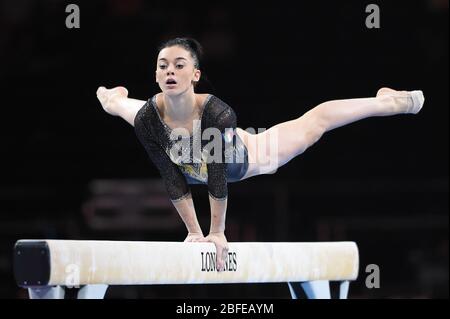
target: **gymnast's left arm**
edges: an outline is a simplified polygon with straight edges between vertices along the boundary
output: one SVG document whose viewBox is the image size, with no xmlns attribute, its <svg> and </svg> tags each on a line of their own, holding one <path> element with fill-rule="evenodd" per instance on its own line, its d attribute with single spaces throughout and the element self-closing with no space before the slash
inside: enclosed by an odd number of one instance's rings
<svg viewBox="0 0 450 319">
<path fill-rule="evenodd" d="M 205 240 L 214 243 L 216 247 L 216 258 L 217 270 L 220 271 L 224 269 L 225 263 L 229 248 L 227 240 L 225 236 L 225 224 L 227 204 L 227 198 L 222 200 L 218 200 L 209 195 L 209 199 L 211 210 L 211 217 L 210 230 L 209 235 L 205 237 Z"/>
<path fill-rule="evenodd" d="M 225 262 L 229 250 L 227 240 L 225 236 L 225 224 L 228 196 L 227 173 L 227 164 L 225 161 L 225 148 L 224 137 L 227 129 L 236 129 L 237 121 L 235 112 L 229 106 L 225 105 L 224 109 L 219 114 L 215 120 L 214 127 L 220 130 L 222 137 L 222 141 L 221 155 L 214 158 L 221 160 L 219 161 L 214 160 L 207 164 L 208 178 L 208 185 L 209 199 L 211 211 L 211 218 L 210 233 L 205 239 L 214 243 L 216 247 L 216 260 L 217 270 L 224 270 Z"/>
</svg>

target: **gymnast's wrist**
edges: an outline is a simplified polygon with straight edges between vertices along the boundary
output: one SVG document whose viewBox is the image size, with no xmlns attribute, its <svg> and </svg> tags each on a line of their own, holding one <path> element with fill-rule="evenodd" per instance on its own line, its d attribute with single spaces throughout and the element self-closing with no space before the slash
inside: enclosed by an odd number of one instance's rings
<svg viewBox="0 0 450 319">
<path fill-rule="evenodd" d="M 222 229 L 222 227 L 220 228 L 211 228 L 209 234 L 212 235 L 224 235 L 225 230 L 224 226 Z"/>
<path fill-rule="evenodd" d="M 210 229 L 209 233 L 212 234 L 224 234 L 225 230 L 225 220 L 219 220 L 212 218 L 210 225 Z"/>
<path fill-rule="evenodd" d="M 189 234 L 199 234 L 203 235 L 203 232 L 200 226 L 201 225 L 191 225 L 185 224 L 187 230 Z"/>
</svg>

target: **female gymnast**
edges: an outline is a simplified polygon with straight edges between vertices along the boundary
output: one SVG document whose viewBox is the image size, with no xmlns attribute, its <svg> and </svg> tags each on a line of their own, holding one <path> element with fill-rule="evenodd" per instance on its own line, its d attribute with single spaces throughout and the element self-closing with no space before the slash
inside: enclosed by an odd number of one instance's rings
<svg viewBox="0 0 450 319">
<path fill-rule="evenodd" d="M 128 91 L 123 87 L 108 89 L 101 87 L 97 89 L 97 96 L 104 110 L 109 114 L 121 117 L 134 127 L 137 136 L 164 180 L 169 197 L 187 227 L 188 234 L 185 241 L 190 242 L 210 241 L 214 243 L 216 248 L 216 267 L 218 271 L 224 270 L 225 262 L 228 252 L 228 243 L 224 233 L 227 204 L 227 183 L 240 181 L 258 175 L 272 173 L 318 141 L 325 132 L 365 118 L 379 116 L 388 116 L 406 113 L 417 114 L 423 106 L 424 98 L 422 91 L 398 91 L 387 88 L 381 88 L 375 97 L 327 101 L 311 109 L 300 117 L 276 125 L 258 134 L 248 132 L 236 126 L 237 117 L 233 109 L 220 99 L 212 94 L 197 94 L 194 89 L 201 76 L 200 62 L 202 50 L 200 44 L 196 40 L 189 38 L 176 38 L 166 42 L 160 47 L 156 67 L 156 80 L 162 92 L 156 94 L 147 101 L 128 98 Z M 208 188 L 211 215 L 210 232 L 205 238 L 198 222 L 190 190 L 188 184 L 205 184 Z M 209 139 L 204 140 L 203 131 L 212 128 L 219 130 L 222 148 L 211 153 L 208 145 Z M 195 156 L 194 151 L 178 156 L 181 142 L 193 149 L 197 145 L 200 150 Z M 275 159 L 268 164 L 266 159 L 274 157 L 274 149 L 276 150 Z M 267 141 L 276 136 L 275 144 Z M 208 156 L 214 156 L 214 160 L 208 160 Z M 233 146 L 225 149 L 224 144 Z"/>
</svg>

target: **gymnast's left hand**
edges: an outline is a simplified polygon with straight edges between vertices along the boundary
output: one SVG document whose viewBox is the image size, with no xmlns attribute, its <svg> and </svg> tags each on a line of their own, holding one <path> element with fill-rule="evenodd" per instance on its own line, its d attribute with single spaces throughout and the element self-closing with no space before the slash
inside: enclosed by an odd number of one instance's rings
<svg viewBox="0 0 450 319">
<path fill-rule="evenodd" d="M 209 235 L 205 237 L 205 241 L 214 243 L 216 247 L 216 259 L 217 271 L 223 271 L 225 267 L 225 263 L 228 253 L 229 249 L 227 240 L 225 236 L 224 232 L 216 232 L 214 233 L 209 233 Z"/>
</svg>

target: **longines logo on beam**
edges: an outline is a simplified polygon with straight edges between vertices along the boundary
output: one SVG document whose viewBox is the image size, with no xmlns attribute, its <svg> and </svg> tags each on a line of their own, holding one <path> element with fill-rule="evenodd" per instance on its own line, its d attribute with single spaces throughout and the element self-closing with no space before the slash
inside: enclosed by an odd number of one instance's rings
<svg viewBox="0 0 450 319">
<path fill-rule="evenodd" d="M 202 267 L 201 271 L 204 272 L 217 271 L 216 264 L 216 253 L 214 252 L 201 252 L 202 266 Z M 229 252 L 227 257 L 225 261 L 225 271 L 237 271 L 237 256 L 235 252 Z"/>
</svg>

